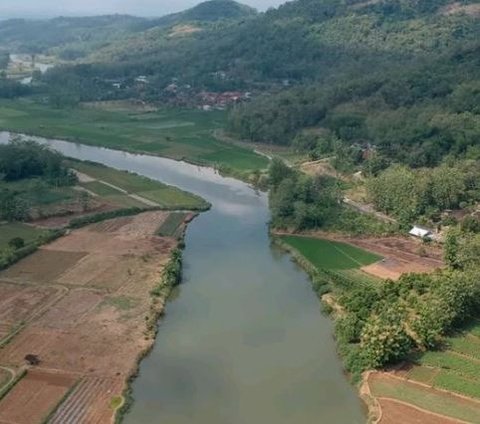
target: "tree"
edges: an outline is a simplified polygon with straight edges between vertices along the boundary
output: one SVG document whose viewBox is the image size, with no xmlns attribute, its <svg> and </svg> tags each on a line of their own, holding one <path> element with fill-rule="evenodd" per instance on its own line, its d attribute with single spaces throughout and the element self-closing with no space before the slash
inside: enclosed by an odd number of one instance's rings
<svg viewBox="0 0 480 424">
<path fill-rule="evenodd" d="M 26 201 L 16 196 L 15 193 L 8 190 L 0 190 L 0 218 L 9 221 L 23 221 L 29 218 L 29 206 Z"/>
<path fill-rule="evenodd" d="M 22 248 L 25 246 L 25 242 L 23 238 L 17 237 L 15 237 L 9 241 L 8 245 L 15 250 L 17 250 Z"/>
<path fill-rule="evenodd" d="M 278 158 L 274 158 L 271 163 L 269 170 L 269 179 L 270 185 L 274 188 L 278 187 L 278 186 L 284 179 L 292 177 L 294 173 L 292 169 L 287 166 L 284 161 Z"/>
<path fill-rule="evenodd" d="M 379 315 L 373 314 L 365 324 L 361 337 L 361 346 L 362 354 L 370 368 L 378 368 L 402 358 L 411 350 L 412 342 L 405 329 L 404 325 L 405 313 L 399 305 L 394 305 L 390 306 Z"/>
<path fill-rule="evenodd" d="M 452 227 L 447 233 L 445 237 L 444 248 L 444 259 L 446 263 L 450 268 L 455 269 L 459 267 L 458 259 L 459 241 L 460 233 L 457 227 Z"/>
</svg>

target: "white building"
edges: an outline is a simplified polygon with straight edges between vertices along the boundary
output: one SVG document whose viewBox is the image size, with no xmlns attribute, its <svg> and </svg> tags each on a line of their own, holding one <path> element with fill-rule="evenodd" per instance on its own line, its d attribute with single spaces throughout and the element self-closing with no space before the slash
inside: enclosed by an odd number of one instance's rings
<svg viewBox="0 0 480 424">
<path fill-rule="evenodd" d="M 433 231 L 427 228 L 416 225 L 409 231 L 409 234 L 415 237 L 421 238 L 423 239 L 427 238 L 428 239 L 433 239 L 434 233 Z"/>
</svg>

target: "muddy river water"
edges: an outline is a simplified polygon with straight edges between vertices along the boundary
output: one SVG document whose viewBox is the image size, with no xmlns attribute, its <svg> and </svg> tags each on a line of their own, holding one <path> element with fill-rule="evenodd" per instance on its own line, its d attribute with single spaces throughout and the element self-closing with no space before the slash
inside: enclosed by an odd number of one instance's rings
<svg viewBox="0 0 480 424">
<path fill-rule="evenodd" d="M 184 282 L 168 304 L 166 316 L 162 319 L 154 349 L 141 363 L 139 376 L 133 383 L 134 404 L 125 419 L 126 424 L 363 424 L 365 420 L 360 401 L 343 374 L 340 361 L 336 354 L 331 321 L 320 313 L 320 305 L 306 274 L 293 263 L 289 256 L 271 247 L 267 229 L 269 214 L 266 195 L 258 193 L 242 182 L 216 174 L 213 170 L 171 160 L 52 140 L 47 143 L 69 157 L 92 160 L 115 168 L 127 170 L 176 186 L 204 197 L 214 205 L 209 212 L 201 214 L 188 228 L 184 256 Z M 7 133 L 0 133 L 0 141 L 7 141 Z"/>
</svg>

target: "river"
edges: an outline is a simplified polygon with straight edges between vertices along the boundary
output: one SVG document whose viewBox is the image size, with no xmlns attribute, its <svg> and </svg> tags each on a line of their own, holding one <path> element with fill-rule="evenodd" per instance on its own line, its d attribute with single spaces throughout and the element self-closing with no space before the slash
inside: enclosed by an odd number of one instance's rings
<svg viewBox="0 0 480 424">
<path fill-rule="evenodd" d="M 23 67 L 28 69 L 32 68 L 32 60 L 31 55 L 21 54 L 10 54 L 10 61 L 12 65 L 18 67 L 18 66 Z M 35 59 L 33 69 L 41 71 L 39 72 L 44 73 L 55 65 L 51 64 L 42 63 Z M 20 82 L 25 85 L 31 84 L 33 78 L 32 76 L 21 78 Z"/>
<path fill-rule="evenodd" d="M 141 363 L 139 376 L 133 383 L 134 404 L 125 419 L 126 424 L 164 423 L 169 424 L 358 424 L 366 422 L 356 390 L 348 383 L 336 354 L 331 321 L 320 312 L 320 305 L 307 276 L 288 256 L 272 247 L 269 240 L 267 225 L 269 214 L 266 195 L 255 191 L 240 181 L 220 176 L 213 170 L 171 160 L 52 140 L 47 144 L 68 156 L 84 160 L 92 160 L 115 168 L 127 170 L 176 186 L 204 197 L 214 205 L 210 211 L 202 214 L 188 226 L 184 256 L 184 281 L 167 306 L 153 350 Z M 0 132 L 0 142 L 7 140 L 8 134 Z"/>
</svg>

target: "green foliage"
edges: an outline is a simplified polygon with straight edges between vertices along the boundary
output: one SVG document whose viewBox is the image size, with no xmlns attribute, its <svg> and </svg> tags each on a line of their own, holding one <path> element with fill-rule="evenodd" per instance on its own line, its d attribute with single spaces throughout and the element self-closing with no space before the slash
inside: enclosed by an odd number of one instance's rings
<svg viewBox="0 0 480 424">
<path fill-rule="evenodd" d="M 459 264 L 458 263 L 458 256 L 459 240 L 460 234 L 457 228 L 455 227 L 448 230 L 445 237 L 444 248 L 444 259 L 447 265 L 453 269 L 458 268 Z"/>
<path fill-rule="evenodd" d="M 22 199 L 17 197 L 15 192 L 8 190 L 4 189 L 0 189 L 0 219 L 10 221 L 26 221 L 29 217 L 29 204 Z"/>
<path fill-rule="evenodd" d="M 152 296 L 158 297 L 164 295 L 166 289 L 170 290 L 180 284 L 182 279 L 182 251 L 178 248 L 172 252 L 169 263 L 168 263 L 163 272 L 162 282 L 156 287 L 151 291 Z"/>
<path fill-rule="evenodd" d="M 69 224 L 69 228 L 74 229 L 80 228 L 85 226 L 91 224 L 114 218 L 129 216 L 137 215 L 138 214 L 153 209 L 151 208 L 128 208 L 126 209 L 119 209 L 112 211 L 104 212 L 72 219 Z"/>
<path fill-rule="evenodd" d="M 480 233 L 480 219 L 477 217 L 471 216 L 467 216 L 462 220 L 461 224 L 461 228 L 463 232 Z"/>
<path fill-rule="evenodd" d="M 361 353 L 370 368 L 377 368 L 405 357 L 412 347 L 412 342 L 405 329 L 403 324 L 405 317 L 405 311 L 397 305 L 393 304 L 379 315 L 372 315 L 366 322 L 361 337 Z"/>
<path fill-rule="evenodd" d="M 449 209 L 459 208 L 465 202 L 480 198 L 480 188 L 475 182 L 480 176 L 478 165 L 473 165 L 469 162 L 457 163 L 451 166 L 445 165 L 431 169 L 423 169 L 413 170 L 405 166 L 394 166 L 382 172 L 377 176 L 368 179 L 366 184 L 368 196 L 377 209 L 392 215 L 405 224 L 410 224 L 421 216 L 434 216 L 440 212 Z"/>
<path fill-rule="evenodd" d="M 10 240 L 8 244 L 12 249 L 17 250 L 23 248 L 25 245 L 25 241 L 23 238 L 19 237 L 15 237 Z"/>
<path fill-rule="evenodd" d="M 480 285 L 474 271 L 439 271 L 434 274 L 412 274 L 403 276 L 398 282 L 387 281 L 378 286 L 348 287 L 338 299 L 346 314 L 336 330 L 337 338 L 344 343 L 359 343 L 360 349 L 349 350 L 349 355 L 358 355 L 358 357 L 347 359 L 368 368 L 382 367 L 386 364 L 407 358 L 412 351 L 428 351 L 442 346 L 448 333 L 459 328 L 480 312 Z M 422 364 L 440 366 L 427 361 L 433 357 L 438 361 L 447 359 L 432 353 L 422 357 Z M 469 354 L 464 345 L 451 338 L 453 344 L 457 343 L 457 348 Z"/>
<path fill-rule="evenodd" d="M 88 144 L 140 153 L 159 155 L 178 160 L 185 160 L 196 164 L 207 165 L 222 169 L 229 168 L 232 173 L 241 176 L 254 170 L 261 170 L 267 168 L 269 160 L 249 149 L 217 140 L 212 134 L 214 130 L 224 126 L 225 112 L 220 111 L 204 112 L 199 110 L 162 108 L 155 112 L 136 111 L 135 107 L 127 102 L 124 110 L 108 110 L 108 104 L 81 108 L 73 110 L 53 109 L 45 105 L 33 103 L 4 101 L 0 102 L 1 128 L 16 132 L 23 132 L 51 138 L 58 138 Z"/>
<path fill-rule="evenodd" d="M 359 343 L 364 324 L 358 317 L 353 314 L 348 314 L 347 316 L 341 317 L 336 321 L 335 326 L 335 335 L 337 339 L 341 343 Z"/>
<path fill-rule="evenodd" d="M 157 231 L 157 235 L 164 237 L 173 237 L 178 235 L 178 231 L 180 226 L 184 223 L 187 215 L 183 213 L 172 213 L 168 215 L 168 216 Z"/>
<path fill-rule="evenodd" d="M 31 94 L 32 90 L 27 86 L 15 81 L 9 79 L 3 78 L 0 74 L 0 98 L 11 99 Z"/>
<path fill-rule="evenodd" d="M 272 212 L 272 226 L 279 228 L 285 228 L 292 227 L 298 230 L 321 227 L 341 209 L 340 204 L 341 194 L 336 180 L 330 177 L 322 176 L 312 178 L 293 170 L 282 164 L 279 159 L 272 163 L 270 170 L 270 181 L 271 185 L 270 196 L 270 205 Z"/>
<path fill-rule="evenodd" d="M 48 148 L 33 141 L 15 138 L 8 144 L 4 145 L 0 145 L 0 173 L 6 181 L 13 181 L 35 177 L 42 177 L 54 185 L 70 185 L 76 182 L 76 178 L 67 167 L 64 166 L 62 155 Z"/>
<path fill-rule="evenodd" d="M 63 235 L 64 233 L 61 231 L 50 231 L 42 234 L 38 237 L 31 243 L 19 249 L 15 249 L 9 246 L 0 250 L 0 270 L 5 269 L 27 256 L 33 253 L 37 250 L 39 246 L 50 242 Z"/>
</svg>

